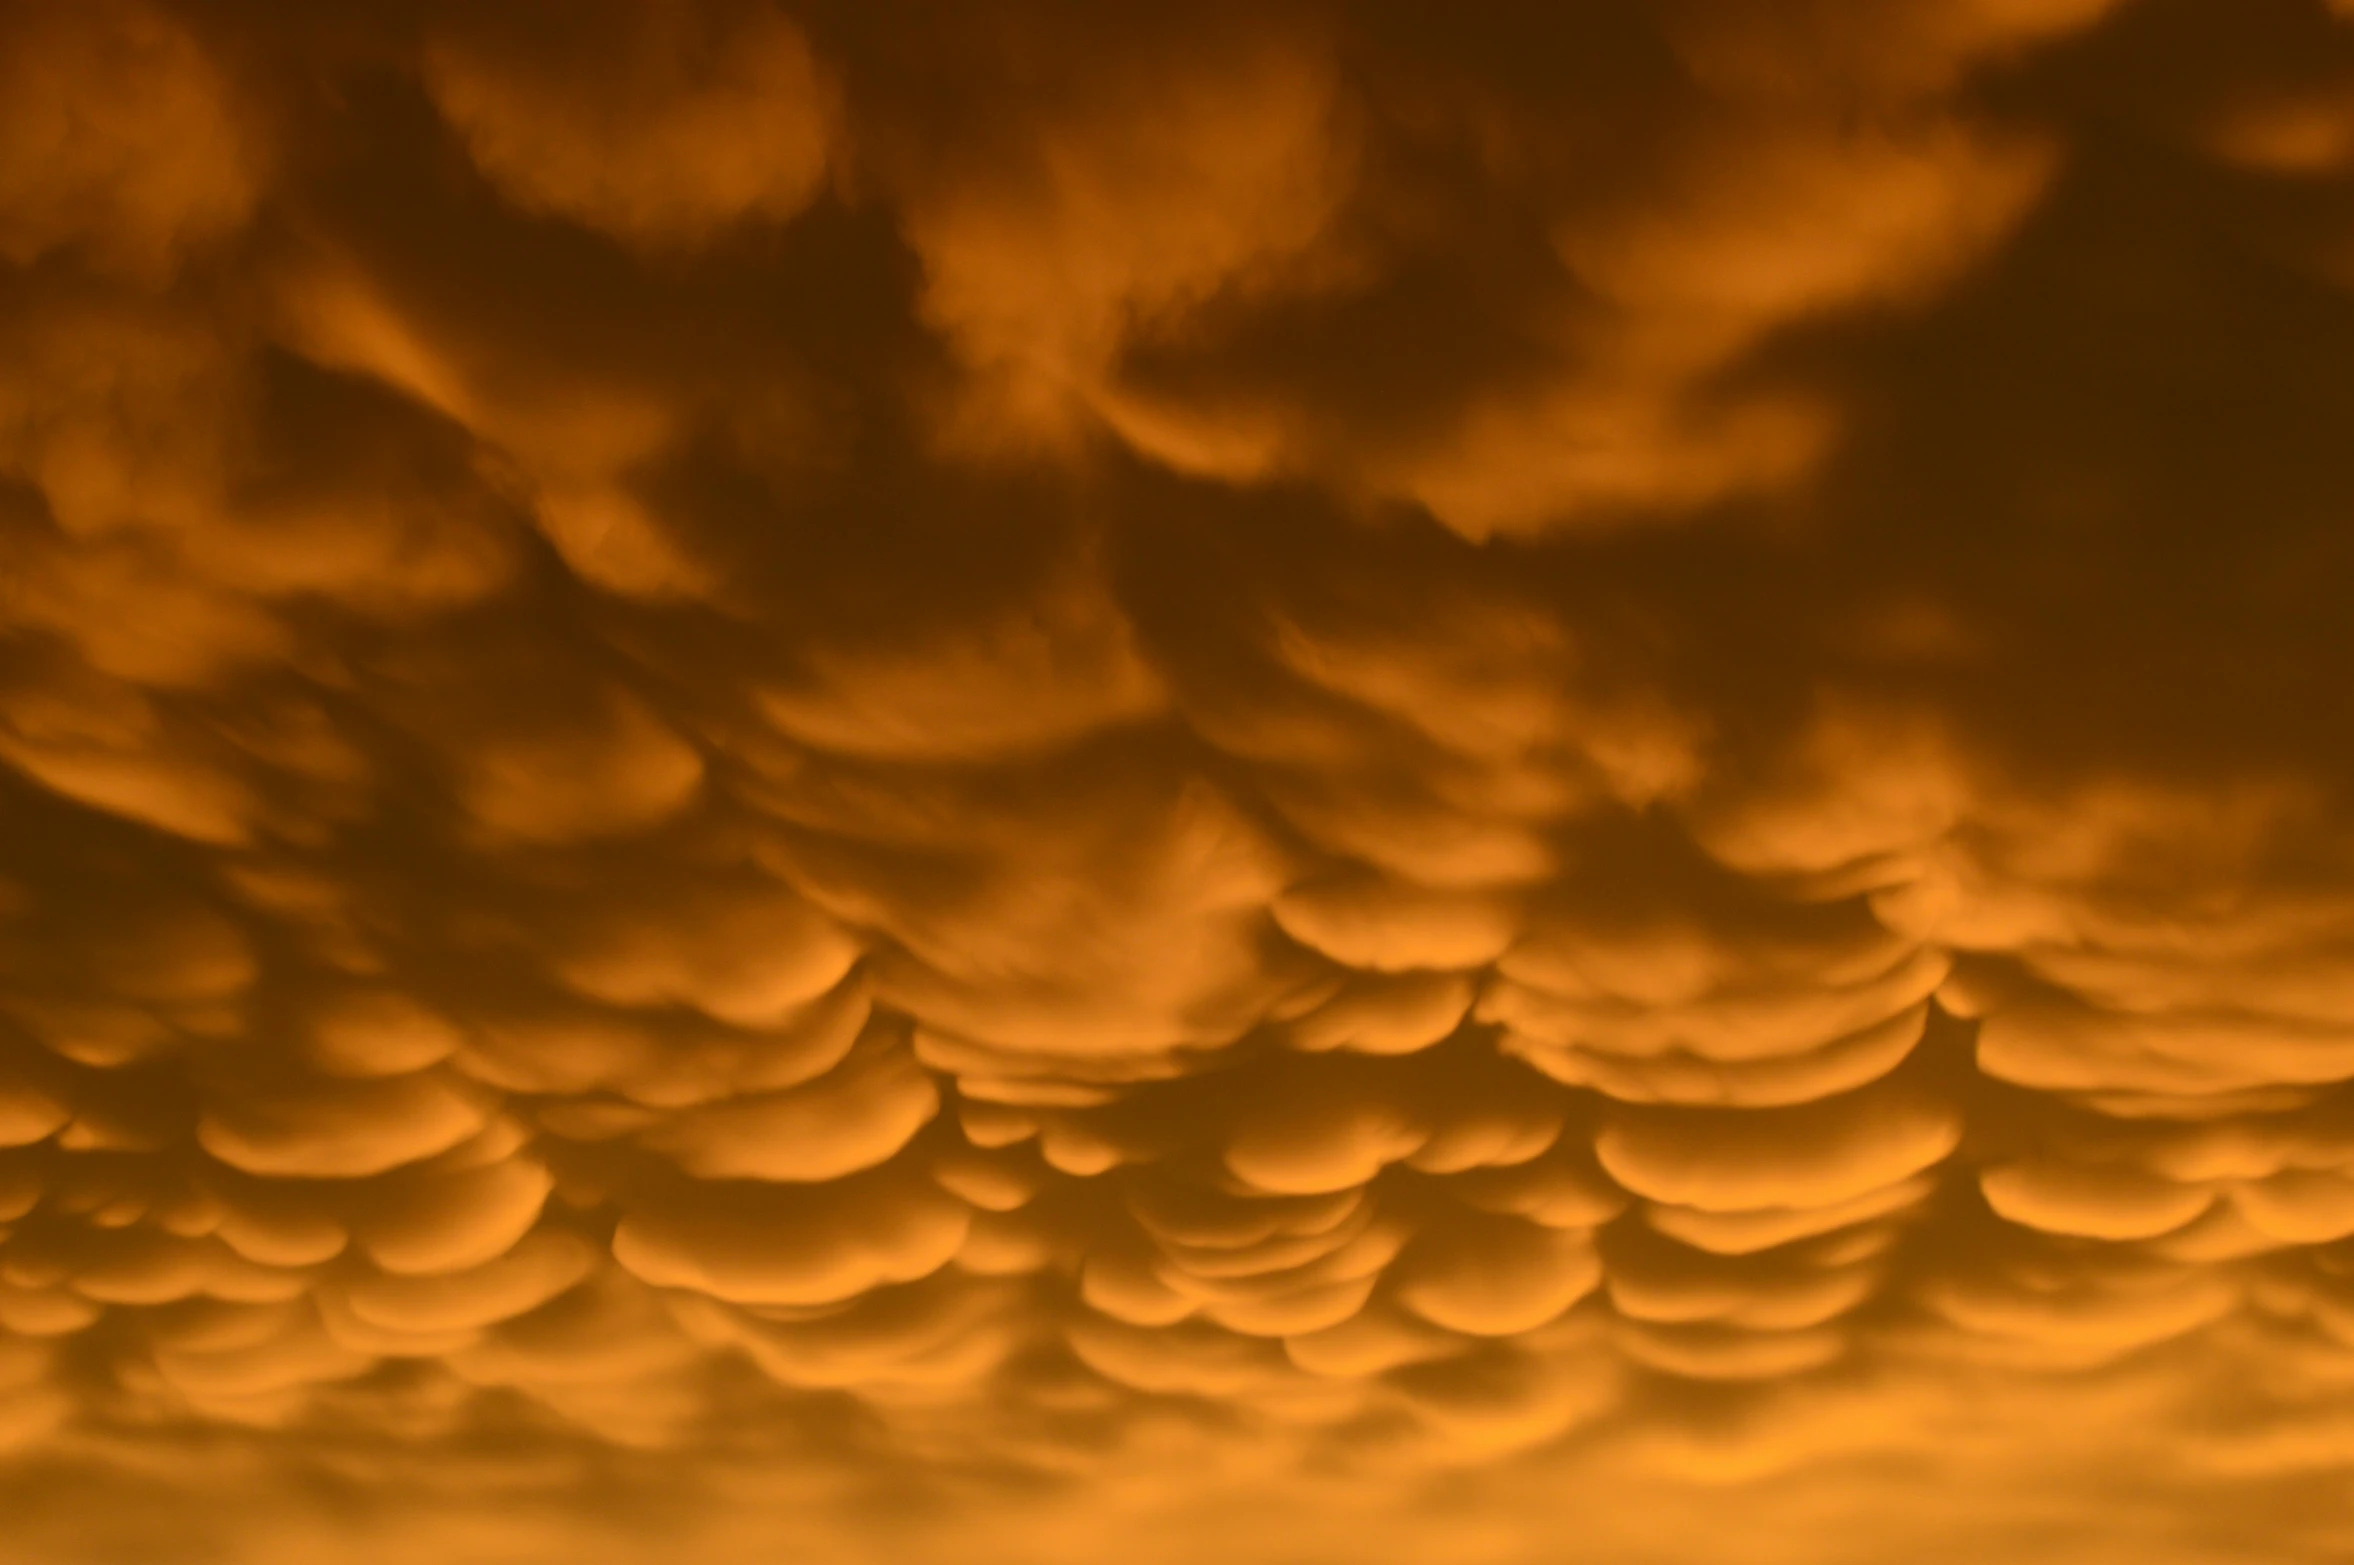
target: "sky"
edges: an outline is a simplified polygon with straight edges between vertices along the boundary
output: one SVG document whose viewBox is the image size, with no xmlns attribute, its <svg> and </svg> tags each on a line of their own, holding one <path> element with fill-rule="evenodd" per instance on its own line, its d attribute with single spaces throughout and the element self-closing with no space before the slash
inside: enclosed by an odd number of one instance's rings
<svg viewBox="0 0 2354 1565">
<path fill-rule="evenodd" d="M 2323 1565 L 2354 1549 L 2354 36 L 2349 0 L 1596 0 L 1590 4 L 1027 0 L 5 0 L 0 5 L 0 1561 L 8 1565 L 638 1565 L 1423 1565 Z"/>
</svg>

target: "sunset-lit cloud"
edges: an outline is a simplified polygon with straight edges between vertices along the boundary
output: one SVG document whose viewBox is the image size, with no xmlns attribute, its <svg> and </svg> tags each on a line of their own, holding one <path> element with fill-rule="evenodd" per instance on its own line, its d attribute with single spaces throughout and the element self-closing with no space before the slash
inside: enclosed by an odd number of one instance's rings
<svg viewBox="0 0 2354 1565">
<path fill-rule="evenodd" d="M 0 11 L 0 1560 L 1177 1561 L 2290 1562 L 2344 1559 L 2354 1420 L 2354 639 L 2342 600 L 2354 574 L 2354 11 L 2313 0 L 1660 1 L 1612 7 L 881 5 L 40 0 Z"/>
</svg>

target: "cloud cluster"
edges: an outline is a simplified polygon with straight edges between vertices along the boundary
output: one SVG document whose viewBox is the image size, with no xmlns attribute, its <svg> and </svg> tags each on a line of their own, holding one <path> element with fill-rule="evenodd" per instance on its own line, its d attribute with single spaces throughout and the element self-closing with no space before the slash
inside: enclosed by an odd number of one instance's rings
<svg viewBox="0 0 2354 1565">
<path fill-rule="evenodd" d="M 964 1515 L 1003 1558 L 1045 1557 L 1006 1495 L 1064 1495 L 1071 1559 L 1167 1517 L 1396 1507 L 1373 1551 L 1523 1558 L 1557 1484 L 1589 1497 L 1595 1558 L 1645 1559 L 1635 1523 L 1708 1484 L 1787 1538 L 1844 1515 L 1933 1532 L 1937 1462 L 1988 1496 L 1971 1548 L 2068 1548 L 2145 1462 L 2203 1519 L 2277 1490 L 2280 1558 L 2330 1558 L 2354 1340 L 2354 722 L 2343 681 L 2354 297 L 2354 34 L 2342 7 L 1697 0 L 1455 16 L 1407 5 L 921 7 L 107 0 L 0 14 L 0 1479 L 44 1559 L 153 1551 L 106 1495 L 243 1492 L 252 1514 L 173 1522 L 235 1559 L 316 1553 L 315 1493 L 407 1510 L 403 1547 L 562 1553 L 581 1517 L 703 1515 L 711 1556 L 923 1557 L 907 1513 Z M 2144 1558 L 2244 1559 L 2249 1535 L 2205 1519 Z M 1330 1541 L 1305 1520 L 1233 1544 L 1287 1560 Z"/>
</svg>

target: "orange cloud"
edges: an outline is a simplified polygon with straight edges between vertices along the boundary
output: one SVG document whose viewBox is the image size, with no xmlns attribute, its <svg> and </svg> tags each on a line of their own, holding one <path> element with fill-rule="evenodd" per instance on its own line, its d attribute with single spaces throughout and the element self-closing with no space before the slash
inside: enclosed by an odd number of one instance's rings
<svg viewBox="0 0 2354 1565">
<path fill-rule="evenodd" d="M 0 19 L 0 1559 L 1090 1560 L 1532 1559 L 2332 1561 L 2346 1557 L 2344 1388 L 2354 1383 L 2354 851 L 2343 583 L 2352 578 L 2345 7 L 1699 0 L 1502 14 L 1371 4 L 971 12 L 718 0 L 635 6 L 105 2 Z"/>
</svg>

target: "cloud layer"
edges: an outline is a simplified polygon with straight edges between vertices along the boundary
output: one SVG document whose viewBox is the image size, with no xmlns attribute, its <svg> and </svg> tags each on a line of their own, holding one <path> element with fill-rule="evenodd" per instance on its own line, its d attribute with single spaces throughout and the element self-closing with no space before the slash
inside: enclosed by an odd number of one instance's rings
<svg viewBox="0 0 2354 1565">
<path fill-rule="evenodd" d="M 2320 4 L 1688 1 L 1447 14 L 1409 5 L 991 6 L 103 0 L 0 14 L 0 1498 L 9 1560 L 363 1557 L 641 1558 L 691 1536 L 706 1558 L 1446 1558 L 1742 1559 L 2341 1559 L 2354 1323 L 2354 637 L 2344 613 L 2354 418 L 2354 17 Z"/>
</svg>

